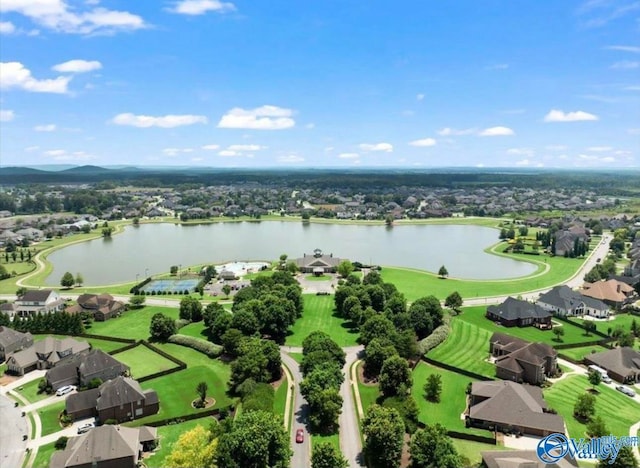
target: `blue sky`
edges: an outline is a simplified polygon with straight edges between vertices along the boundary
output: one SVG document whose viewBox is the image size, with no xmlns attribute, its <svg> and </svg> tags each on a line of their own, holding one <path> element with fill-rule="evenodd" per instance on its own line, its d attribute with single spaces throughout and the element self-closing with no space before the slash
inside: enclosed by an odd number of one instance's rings
<svg viewBox="0 0 640 468">
<path fill-rule="evenodd" d="M 640 2 L 636 0 L 499 0 L 404 1 L 358 0 L 288 1 L 146 0 L 0 0 L 0 165 L 66 164 L 246 167 L 355 167 L 392 166 L 413 168 L 443 166 L 609 168 L 640 167 Z"/>
</svg>

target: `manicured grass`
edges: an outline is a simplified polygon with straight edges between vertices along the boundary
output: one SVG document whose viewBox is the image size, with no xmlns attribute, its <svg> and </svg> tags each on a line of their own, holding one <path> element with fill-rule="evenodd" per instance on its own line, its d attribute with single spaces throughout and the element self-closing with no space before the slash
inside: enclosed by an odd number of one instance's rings
<svg viewBox="0 0 640 468">
<path fill-rule="evenodd" d="M 21 262 L 18 254 L 17 260 L 19 261 L 15 262 L 11 260 L 6 263 L 4 253 L 0 257 L 0 265 L 4 266 L 9 274 L 11 274 L 22 275 L 29 272 L 34 270 L 36 266 L 34 262 L 30 262 L 26 261 Z"/>
<path fill-rule="evenodd" d="M 64 400 L 42 408 L 38 410 L 42 425 L 42 430 L 41 435 L 43 436 L 54 433 L 63 429 L 59 423 L 59 415 L 65 408 L 65 401 Z"/>
<path fill-rule="evenodd" d="M 30 403 L 34 403 L 42 400 L 51 396 L 46 393 L 38 393 L 38 385 L 41 379 L 38 379 L 28 382 L 16 389 L 14 391 L 22 396 L 27 399 Z"/>
<path fill-rule="evenodd" d="M 94 322 L 86 332 L 92 334 L 103 335 L 137 340 L 149 338 L 149 329 L 152 315 L 160 312 L 177 320 L 179 312 L 178 308 L 151 306 L 145 306 L 144 308 L 125 312 L 119 317 L 108 320 L 104 322 Z"/>
<path fill-rule="evenodd" d="M 181 334 L 206 340 L 208 336 L 207 329 L 206 329 L 203 321 L 192 323 L 187 325 L 183 327 L 178 330 L 178 334 Z"/>
<path fill-rule="evenodd" d="M 304 310 L 301 318 L 299 318 L 290 330 L 290 334 L 286 339 L 286 345 L 293 346 L 301 346 L 303 341 L 308 335 L 314 331 L 322 331 L 330 335 L 332 339 L 342 347 L 356 345 L 358 334 L 350 323 L 337 316 L 334 310 L 334 296 L 304 295 Z"/>
<path fill-rule="evenodd" d="M 456 317 L 451 321 L 451 331 L 446 341 L 428 353 L 429 358 L 472 372 L 490 377 L 495 376 L 495 366 L 486 360 L 489 356 L 489 341 L 492 333 L 484 329 L 479 328 L 472 324 L 461 320 Z"/>
<path fill-rule="evenodd" d="M 287 353 L 299 364 L 301 364 L 304 356 L 302 353 L 297 353 L 289 352 L 291 353 Z"/>
<path fill-rule="evenodd" d="M 143 389 L 152 389 L 157 392 L 160 403 L 160 409 L 159 413 L 135 421 L 131 424 L 138 426 L 150 422 L 170 418 L 174 418 L 188 414 L 204 411 L 204 409 L 194 409 L 190 404 L 197 398 L 196 387 L 199 382 L 206 382 L 208 386 L 208 396 L 213 397 L 216 401 L 213 408 L 219 408 L 229 405 L 233 401 L 226 395 L 228 376 L 229 372 L 228 367 L 219 361 L 213 361 L 218 363 L 219 368 L 226 371 L 220 372 L 212 365 L 208 366 L 200 365 L 193 367 L 165 376 L 147 381 L 141 384 Z"/>
<path fill-rule="evenodd" d="M 144 346 L 140 345 L 131 349 L 114 355 L 117 360 L 130 367 L 131 376 L 136 379 L 176 367 L 177 365 L 159 354 Z"/>
<path fill-rule="evenodd" d="M 492 445 L 460 439 L 452 438 L 452 442 L 458 453 L 464 457 L 469 461 L 469 465 L 465 466 L 477 466 L 482 462 L 481 452 L 486 451 L 495 451 L 497 450 L 506 451 L 511 449 L 501 445 Z"/>
<path fill-rule="evenodd" d="M 362 405 L 363 412 L 366 414 L 367 409 L 378 402 L 378 398 L 381 396 L 378 384 L 372 385 L 366 385 L 358 381 L 358 388 Z"/>
<path fill-rule="evenodd" d="M 127 345 L 127 343 L 124 343 L 106 340 L 97 339 L 93 338 L 77 337 L 72 337 L 75 339 L 81 341 L 85 341 L 89 343 L 93 348 L 100 349 L 105 352 L 108 353 L 112 351 L 123 347 Z M 56 338 L 62 339 L 68 337 L 68 335 L 55 335 L 41 334 L 39 335 L 34 335 L 34 341 L 40 341 L 48 336 L 52 336 Z M 91 329 L 88 330 L 89 334 Z"/>
<path fill-rule="evenodd" d="M 333 278 L 331 276 L 327 275 L 316 276 L 314 275 L 308 275 L 304 278 L 308 281 L 329 281 Z"/>
<path fill-rule="evenodd" d="M 4 375 L 7 369 L 7 365 L 8 364 L 4 363 L 0 365 L 0 376 Z"/>
<path fill-rule="evenodd" d="M 163 426 L 158 428 L 159 447 L 152 456 L 144 460 L 146 466 L 150 468 L 163 468 L 167 466 L 165 460 L 171 452 L 174 444 L 184 432 L 191 430 L 200 424 L 206 429 L 208 429 L 209 422 L 213 420 L 209 418 L 202 418 L 181 423 Z"/>
<path fill-rule="evenodd" d="M 463 313 L 453 320 L 461 320 L 474 325 L 491 333 L 499 332 L 514 336 L 528 341 L 537 342 L 543 342 L 550 345 L 587 342 L 595 340 L 594 336 L 585 336 L 585 332 L 582 328 L 563 322 L 554 321 L 554 327 L 559 325 L 563 327 L 565 334 L 560 342 L 555 341 L 555 336 L 551 330 L 541 330 L 535 327 L 505 327 L 498 325 L 485 317 L 486 310 L 486 306 L 476 306 L 463 309 Z"/>
<path fill-rule="evenodd" d="M 473 379 L 420 362 L 413 371 L 413 381 L 412 394 L 419 408 L 419 420 L 426 424 L 440 423 L 448 429 L 454 431 L 470 433 L 491 437 L 492 432 L 484 430 L 465 427 L 465 421 L 461 416 L 466 407 L 466 387 Z M 440 374 L 442 379 L 442 387 L 441 400 L 438 404 L 427 401 L 424 397 L 424 386 L 430 374 Z"/>
<path fill-rule="evenodd" d="M 56 450 L 54 446 L 55 442 L 50 443 L 39 447 L 33 463 L 33 468 L 48 468 L 51 457 Z"/>
<path fill-rule="evenodd" d="M 597 346 L 590 346 L 568 349 L 561 350 L 558 352 L 571 358 L 575 360 L 580 361 L 593 352 L 601 352 L 609 350 L 604 347 L 595 345 Z"/>
<path fill-rule="evenodd" d="M 286 404 L 287 396 L 287 392 L 289 384 L 287 379 L 285 378 L 277 389 L 275 389 L 274 402 L 273 412 L 277 416 L 283 421 Z"/>
<path fill-rule="evenodd" d="M 631 326 L 632 321 L 635 319 L 636 323 L 640 326 L 640 317 L 629 314 L 615 314 L 612 319 L 605 321 L 600 320 L 590 321 L 596 324 L 596 329 L 600 332 L 604 334 L 608 334 L 608 329 L 615 330 L 617 326 L 622 326 L 625 331 L 629 331 Z M 585 321 L 579 318 L 571 318 L 578 322 L 584 323 Z M 598 337 L 594 335 L 594 339 L 597 339 Z"/>
<path fill-rule="evenodd" d="M 329 443 L 337 449 L 338 453 L 342 453 L 341 451 L 340 444 L 339 433 L 335 433 L 337 434 L 325 435 L 313 434 L 311 437 L 312 452 L 313 450 L 313 446 L 322 443 Z"/>
<path fill-rule="evenodd" d="M 629 427 L 640 420 L 640 405 L 624 394 L 600 384 L 597 388 L 595 411 L 597 415 L 602 416 L 610 433 L 618 437 L 629 435 Z M 586 426 L 573 417 L 573 409 L 578 397 L 592 387 L 585 376 L 571 376 L 554 384 L 549 388 L 544 390 L 544 397 L 548 404 L 564 418 L 570 437 L 577 438 L 585 437 Z"/>
</svg>

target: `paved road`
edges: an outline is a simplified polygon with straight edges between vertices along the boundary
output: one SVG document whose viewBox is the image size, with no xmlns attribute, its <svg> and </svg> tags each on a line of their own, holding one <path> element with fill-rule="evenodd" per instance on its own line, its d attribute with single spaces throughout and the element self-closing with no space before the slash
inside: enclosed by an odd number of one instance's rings
<svg viewBox="0 0 640 468">
<path fill-rule="evenodd" d="M 281 354 L 282 361 L 289 369 L 293 377 L 294 393 L 294 404 L 292 409 L 294 414 L 294 420 L 291 429 L 291 446 L 293 450 L 293 454 L 290 467 L 295 468 L 303 468 L 311 466 L 311 450 L 308 426 L 308 404 L 300 392 L 299 384 L 303 379 L 298 363 L 284 351 L 287 347 L 281 347 Z M 301 428 L 305 431 L 304 443 L 296 443 L 295 438 L 296 431 Z"/>
<path fill-rule="evenodd" d="M 0 466 L 9 468 L 22 466 L 22 462 L 28 442 L 22 440 L 24 435 L 29 436 L 27 422 L 27 418 L 21 416 L 21 407 L 14 407 L 14 402 L 1 393 L 0 395 Z"/>
<path fill-rule="evenodd" d="M 359 422 L 357 417 L 356 404 L 352 390 L 352 386 L 358 383 L 352 380 L 349 370 L 352 364 L 359 359 L 359 354 L 365 349 L 361 346 L 357 347 L 342 348 L 346 354 L 346 361 L 343 371 L 345 376 L 345 380 L 341 386 L 340 393 L 343 399 L 343 404 L 342 411 L 339 418 L 340 434 L 340 446 L 342 452 L 349 464 L 348 468 L 357 468 L 366 466 L 363 461 L 362 448 L 360 433 Z"/>
</svg>

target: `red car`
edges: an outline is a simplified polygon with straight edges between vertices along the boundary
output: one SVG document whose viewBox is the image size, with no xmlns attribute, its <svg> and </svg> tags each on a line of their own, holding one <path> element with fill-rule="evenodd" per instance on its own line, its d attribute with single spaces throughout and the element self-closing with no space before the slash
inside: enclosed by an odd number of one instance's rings
<svg viewBox="0 0 640 468">
<path fill-rule="evenodd" d="M 296 432 L 296 443 L 303 443 L 304 439 L 304 430 L 302 429 L 298 429 Z"/>
</svg>

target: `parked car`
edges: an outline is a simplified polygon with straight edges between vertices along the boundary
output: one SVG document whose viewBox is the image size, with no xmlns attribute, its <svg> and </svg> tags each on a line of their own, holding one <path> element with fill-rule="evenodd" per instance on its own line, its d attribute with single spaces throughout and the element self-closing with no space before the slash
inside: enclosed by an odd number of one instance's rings
<svg viewBox="0 0 640 468">
<path fill-rule="evenodd" d="M 304 441 L 304 430 L 302 429 L 298 429 L 296 432 L 296 443 L 303 443 Z"/>
<path fill-rule="evenodd" d="M 615 389 L 630 397 L 635 397 L 636 393 L 634 390 L 628 387 L 622 385 L 618 385 Z"/>
<path fill-rule="evenodd" d="M 71 385 L 65 385 L 67 386 L 60 387 L 56 392 L 56 396 L 62 396 L 69 393 L 73 391 L 75 387 Z"/>
<path fill-rule="evenodd" d="M 93 423 L 87 423 L 77 428 L 77 434 L 83 434 L 87 432 L 95 427 L 95 424 Z"/>
</svg>

